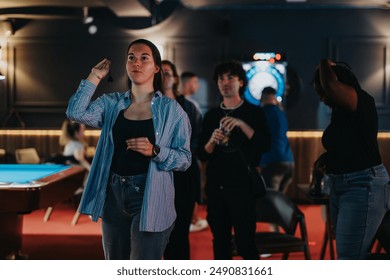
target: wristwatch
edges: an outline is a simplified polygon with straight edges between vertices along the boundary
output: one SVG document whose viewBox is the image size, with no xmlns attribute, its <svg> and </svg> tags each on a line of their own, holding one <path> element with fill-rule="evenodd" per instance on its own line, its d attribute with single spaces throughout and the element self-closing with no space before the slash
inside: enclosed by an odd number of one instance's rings
<svg viewBox="0 0 390 280">
<path fill-rule="evenodd" d="M 153 145 L 152 151 L 152 155 L 151 158 L 155 158 L 159 153 L 160 151 L 160 147 L 156 145 Z"/>
</svg>

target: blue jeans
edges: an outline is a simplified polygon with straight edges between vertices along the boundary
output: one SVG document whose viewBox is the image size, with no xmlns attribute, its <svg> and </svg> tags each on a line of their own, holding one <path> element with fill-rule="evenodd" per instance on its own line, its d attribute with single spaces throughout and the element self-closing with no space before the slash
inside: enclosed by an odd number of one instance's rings
<svg viewBox="0 0 390 280">
<path fill-rule="evenodd" d="M 366 259 L 370 245 L 381 222 L 386 211 L 387 196 L 389 185 L 388 186 L 389 177 L 385 168 L 382 164 L 377 166 L 356 172 L 337 175 L 329 174 L 331 220 L 334 227 L 338 259 Z"/>
<path fill-rule="evenodd" d="M 139 230 L 141 208 L 144 197 L 144 193 L 146 178 L 146 174 L 131 176 L 120 176 L 116 174 L 112 174 L 107 191 L 107 195 L 102 217 L 103 248 L 106 260 L 157 260 L 162 259 L 163 253 L 168 242 L 169 236 L 173 226 L 162 232 L 143 232 Z"/>
</svg>

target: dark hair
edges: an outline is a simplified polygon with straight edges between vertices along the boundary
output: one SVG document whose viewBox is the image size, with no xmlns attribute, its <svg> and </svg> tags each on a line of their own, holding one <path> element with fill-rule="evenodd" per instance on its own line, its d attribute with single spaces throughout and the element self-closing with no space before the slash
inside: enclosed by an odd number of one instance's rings
<svg viewBox="0 0 390 280">
<path fill-rule="evenodd" d="M 66 132 L 71 139 L 73 139 L 75 138 L 75 134 L 80 130 L 80 123 L 72 121 L 67 121 L 66 128 Z"/>
<path fill-rule="evenodd" d="M 276 90 L 272 87 L 268 86 L 268 87 L 263 88 L 262 92 L 262 96 L 265 95 L 276 95 Z"/>
<path fill-rule="evenodd" d="M 361 89 L 361 87 L 354 73 L 353 73 L 351 68 L 347 63 L 343 62 L 336 62 L 335 61 L 336 65 L 331 66 L 332 71 L 334 72 L 337 77 L 338 81 L 339 81 L 352 87 L 356 89 Z M 319 71 L 318 67 L 315 71 L 315 76 L 312 82 L 313 83 L 320 85 L 320 78 Z"/>
<path fill-rule="evenodd" d="M 65 119 L 61 127 L 62 133 L 59 139 L 60 145 L 65 145 L 71 140 L 76 140 L 75 135 L 79 132 L 81 127 L 81 123 L 76 122 L 68 119 Z"/>
<path fill-rule="evenodd" d="M 151 41 L 144 39 L 138 39 L 130 43 L 127 49 L 126 56 L 128 55 L 129 50 L 133 45 L 138 44 L 142 44 L 146 45 L 151 49 L 154 62 L 160 69 L 161 70 L 154 74 L 153 88 L 154 86 L 154 91 L 158 91 L 163 92 L 163 80 L 161 62 L 161 57 L 160 53 L 158 49 Z M 128 80 L 128 86 L 130 90 L 132 86 L 132 83 L 129 77 L 128 76 L 127 82 Z"/>
<path fill-rule="evenodd" d="M 175 96 L 178 96 L 179 94 L 178 88 L 179 86 L 179 77 L 176 66 L 170 61 L 168 60 L 163 60 L 161 64 L 164 64 L 169 65 L 173 73 L 173 77 L 177 78 L 177 82 L 173 84 L 173 85 L 172 89 Z"/>
<path fill-rule="evenodd" d="M 198 76 L 194 73 L 189 71 L 186 71 L 182 73 L 180 77 L 181 81 L 183 82 L 188 79 L 195 77 L 196 77 Z"/>
<path fill-rule="evenodd" d="M 234 76 L 238 76 L 239 80 L 243 81 L 243 86 L 242 86 L 239 91 L 241 97 L 244 93 L 248 82 L 247 83 L 246 73 L 242 66 L 243 65 L 239 62 L 234 60 L 229 60 L 231 61 L 226 61 L 218 64 L 215 66 L 213 75 L 213 79 L 216 83 L 218 82 L 218 78 L 224 74 L 229 74 Z"/>
</svg>

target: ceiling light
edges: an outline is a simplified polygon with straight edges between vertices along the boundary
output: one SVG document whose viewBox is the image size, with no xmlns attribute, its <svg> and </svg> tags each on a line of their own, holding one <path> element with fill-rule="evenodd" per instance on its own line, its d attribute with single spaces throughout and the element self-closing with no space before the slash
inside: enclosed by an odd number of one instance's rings
<svg viewBox="0 0 390 280">
<path fill-rule="evenodd" d="M 90 25 L 88 29 L 89 34 L 93 35 L 97 33 L 98 29 L 96 25 Z"/>
<path fill-rule="evenodd" d="M 93 22 L 94 18 L 91 16 L 89 16 L 89 11 L 88 7 L 84 6 L 86 7 L 83 7 L 83 18 L 82 20 L 84 24 L 88 24 Z"/>
</svg>

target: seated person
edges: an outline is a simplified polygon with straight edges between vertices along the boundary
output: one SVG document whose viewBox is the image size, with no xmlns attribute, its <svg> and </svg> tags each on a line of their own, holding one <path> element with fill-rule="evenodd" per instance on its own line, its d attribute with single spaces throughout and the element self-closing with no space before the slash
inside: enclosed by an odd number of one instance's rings
<svg viewBox="0 0 390 280">
<path fill-rule="evenodd" d="M 60 137 L 60 145 L 64 147 L 63 154 L 64 158 L 68 160 L 68 163 L 78 163 L 84 167 L 89 171 L 90 169 L 90 164 L 87 160 L 85 156 L 87 145 L 85 141 L 84 142 L 84 137 L 85 125 L 80 123 L 75 122 L 68 120 L 64 120 L 62 127 L 62 134 Z"/>
<path fill-rule="evenodd" d="M 83 191 L 89 171 L 90 171 L 91 166 L 85 156 L 87 144 L 84 140 L 85 125 L 84 124 L 68 120 L 64 120 L 62 127 L 62 134 L 60 137 L 60 145 L 65 147 L 62 155 L 65 160 L 65 164 L 79 163 L 79 164 L 88 170 L 84 179 L 83 186 L 76 190 L 74 194 L 76 197 L 80 197 Z"/>
</svg>

